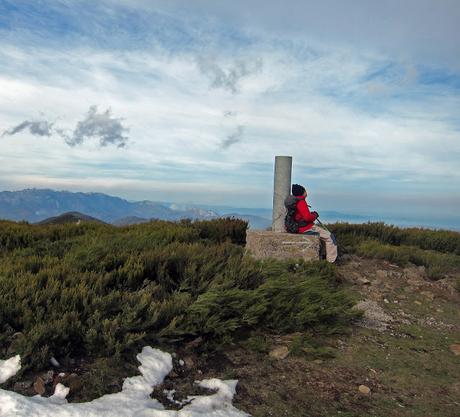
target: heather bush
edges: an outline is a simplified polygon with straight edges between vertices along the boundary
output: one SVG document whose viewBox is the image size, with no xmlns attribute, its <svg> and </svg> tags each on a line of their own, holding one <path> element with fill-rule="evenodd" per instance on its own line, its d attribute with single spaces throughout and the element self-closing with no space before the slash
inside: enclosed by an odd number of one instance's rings
<svg viewBox="0 0 460 417">
<path fill-rule="evenodd" d="M 24 370 L 45 366 L 52 355 L 58 359 L 70 356 L 114 357 L 129 356 L 143 344 L 172 344 L 202 337 L 204 348 L 211 348 L 224 341 L 228 342 L 242 331 L 258 331 L 286 332 L 314 329 L 333 331 L 344 328 L 356 315 L 351 309 L 352 300 L 337 284 L 332 266 L 320 262 L 310 264 L 273 261 L 259 262 L 244 254 L 246 223 L 239 220 L 221 219 L 201 222 L 182 221 L 177 223 L 160 221 L 120 228 L 97 223 L 42 226 L 2 222 L 0 228 L 0 356 L 19 352 L 23 356 Z"/>
<path fill-rule="evenodd" d="M 375 258 L 384 259 L 396 264 L 403 265 L 410 263 L 427 268 L 428 276 L 433 279 L 443 278 L 444 274 L 460 268 L 460 256 L 452 255 L 429 250 L 424 250 L 411 246 L 397 246 L 382 244 L 376 241 L 368 240 L 360 243 L 356 248 L 356 252 L 358 255 Z"/>
<path fill-rule="evenodd" d="M 403 229 L 381 223 L 354 224 L 342 223 L 337 223 L 329 226 L 330 230 L 336 234 L 340 246 L 343 251 L 357 254 L 366 257 L 382 259 L 401 265 L 413 264 L 427 267 L 428 276 L 433 279 L 439 279 L 449 273 L 456 271 L 460 268 L 460 233 L 451 231 L 435 230 L 416 228 Z"/>
<path fill-rule="evenodd" d="M 414 246 L 426 250 L 434 250 L 440 252 L 460 255 L 460 233 L 458 232 L 443 230 L 433 230 L 421 228 L 400 228 L 382 223 L 351 224 L 347 223 L 336 223 L 329 226 L 331 230 L 347 242 L 356 244 L 363 239 L 373 239 L 382 243 L 399 246 L 400 245 Z"/>
</svg>

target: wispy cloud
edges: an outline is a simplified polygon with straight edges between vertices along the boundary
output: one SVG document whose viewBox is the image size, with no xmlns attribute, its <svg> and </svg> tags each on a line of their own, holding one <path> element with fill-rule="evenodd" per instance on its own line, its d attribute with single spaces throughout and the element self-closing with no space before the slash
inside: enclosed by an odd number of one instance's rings
<svg viewBox="0 0 460 417">
<path fill-rule="evenodd" d="M 220 145 L 222 149 L 227 149 L 233 145 L 234 145 L 240 142 L 243 138 L 245 129 L 243 125 L 239 125 L 234 132 L 230 134 L 222 141 Z"/>
<path fill-rule="evenodd" d="M 244 60 L 242 59 L 233 61 L 225 67 L 217 62 L 217 59 L 212 57 L 197 57 L 197 63 L 199 70 L 210 80 L 210 88 L 221 88 L 235 94 L 238 92 L 239 84 L 240 80 L 250 75 L 258 74 L 262 69 L 263 65 L 261 59 L 249 60 Z"/>
</svg>

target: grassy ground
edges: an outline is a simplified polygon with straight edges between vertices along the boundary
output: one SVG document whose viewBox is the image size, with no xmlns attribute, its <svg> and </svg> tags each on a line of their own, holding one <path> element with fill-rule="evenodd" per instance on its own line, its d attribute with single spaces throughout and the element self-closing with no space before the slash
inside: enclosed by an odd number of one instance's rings
<svg viewBox="0 0 460 417">
<path fill-rule="evenodd" d="M 217 355 L 203 358 L 186 349 L 178 352 L 190 365 L 166 380 L 165 387 L 175 389 L 184 396 L 189 392 L 192 380 L 215 376 L 240 379 L 234 405 L 257 417 L 276 416 L 306 417 L 333 416 L 362 417 L 366 416 L 457 417 L 460 406 L 460 360 L 448 348 L 454 343 L 460 343 L 460 314 L 458 309 L 460 298 L 451 280 L 433 282 L 427 278 L 426 272 L 418 268 L 402 268 L 385 262 L 352 257 L 349 262 L 339 268 L 338 273 L 360 298 L 373 301 L 392 319 L 384 330 L 375 330 L 371 322 L 363 321 L 361 326 L 355 326 L 348 334 L 328 336 L 310 332 L 280 336 L 257 334 L 242 343 L 233 345 Z M 278 347 L 288 347 L 289 355 L 283 359 L 272 358 L 269 353 Z M 361 394 L 357 388 L 363 384 L 370 388 L 370 394 Z M 363 284 L 363 279 L 370 283 Z"/>
<path fill-rule="evenodd" d="M 460 274 L 458 248 L 459 234 L 444 232 L 403 231 L 382 225 L 357 227 L 343 226 L 335 231 L 348 253 L 343 264 L 335 268 L 323 262 L 297 265 L 293 262 L 254 262 L 243 255 L 244 223 L 212 222 L 173 224 L 160 222 L 119 229 L 104 225 L 33 227 L 29 225 L 0 224 L 0 326 L 0 350 L 3 357 L 25 352 L 26 371 L 3 387 L 34 396 L 33 381 L 51 370 L 54 379 L 46 385 L 46 395 L 51 394 L 56 383 L 61 382 L 70 387 L 69 401 L 87 401 L 121 389 L 123 378 L 138 373 L 133 350 L 147 342 L 175 354 L 173 371 L 154 393 L 168 408 L 175 408 L 164 395 L 163 389 L 176 389 L 176 399 L 199 393 L 193 381 L 213 377 L 239 379 L 234 405 L 256 417 L 402 416 L 425 417 L 458 417 L 460 408 L 460 356 L 455 356 L 449 347 L 460 342 Z M 359 316 L 349 308 L 356 302 L 364 309 L 362 319 L 350 325 Z M 49 356 L 59 354 L 60 368 L 50 369 Z M 367 395 L 358 391 L 361 384 L 371 389 Z M 61 314 L 63 306 L 70 316 Z M 92 332 L 99 324 L 100 332 Z"/>
</svg>

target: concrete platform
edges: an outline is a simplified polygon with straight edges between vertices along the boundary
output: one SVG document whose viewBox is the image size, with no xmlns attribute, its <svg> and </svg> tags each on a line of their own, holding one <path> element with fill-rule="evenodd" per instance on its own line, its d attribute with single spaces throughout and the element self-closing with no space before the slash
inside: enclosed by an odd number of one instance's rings
<svg viewBox="0 0 460 417">
<path fill-rule="evenodd" d="M 246 250 L 256 258 L 258 259 L 273 258 L 282 260 L 287 259 L 302 259 L 306 261 L 319 260 L 320 252 L 320 243 L 319 236 L 285 233 L 268 231 L 248 230 L 246 241 Z"/>
</svg>

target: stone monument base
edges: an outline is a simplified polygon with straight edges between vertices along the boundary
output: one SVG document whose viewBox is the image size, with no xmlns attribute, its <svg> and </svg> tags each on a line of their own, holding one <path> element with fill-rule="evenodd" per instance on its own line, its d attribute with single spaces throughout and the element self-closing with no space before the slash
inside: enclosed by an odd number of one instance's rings
<svg viewBox="0 0 460 417">
<path fill-rule="evenodd" d="M 253 255 L 257 259 L 273 258 L 281 260 L 290 259 L 302 259 L 306 261 L 320 260 L 320 241 L 319 236 L 314 235 L 294 234 L 268 231 L 252 230 L 248 230 L 246 238 L 246 251 Z"/>
</svg>

